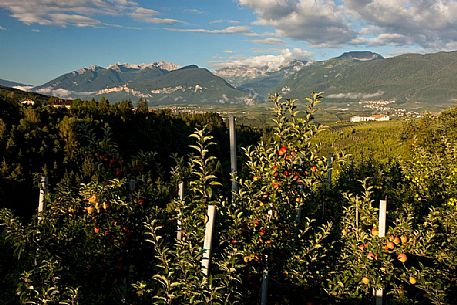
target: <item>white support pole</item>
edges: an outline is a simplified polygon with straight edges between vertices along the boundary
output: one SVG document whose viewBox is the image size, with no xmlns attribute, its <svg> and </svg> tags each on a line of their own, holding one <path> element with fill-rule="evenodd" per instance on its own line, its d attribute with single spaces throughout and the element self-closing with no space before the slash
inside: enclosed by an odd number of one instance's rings
<svg viewBox="0 0 457 305">
<path fill-rule="evenodd" d="M 354 161 L 352 156 L 351 155 L 350 162 L 350 171 L 351 175 L 349 175 L 349 181 L 352 181 L 352 175 L 354 175 L 354 166 L 353 161 Z"/>
<path fill-rule="evenodd" d="M 236 146 L 236 133 L 235 118 L 232 114 L 229 117 L 229 131 L 230 153 L 231 169 L 232 181 L 232 197 L 235 192 L 236 192 L 237 188 L 236 177 L 235 179 L 237 172 L 237 167 Z"/>
<path fill-rule="evenodd" d="M 355 210 L 356 214 L 356 227 L 358 230 L 359 226 L 359 205 L 357 200 L 356 203 L 356 212 Z"/>
<path fill-rule="evenodd" d="M 179 210 L 178 214 L 177 227 L 177 238 L 178 240 L 182 240 L 182 229 L 181 224 L 182 226 L 181 217 L 181 213 Z M 178 192 L 179 200 L 181 201 L 183 200 L 184 192 L 184 183 L 182 182 L 180 182 L 178 186 Z"/>
<path fill-rule="evenodd" d="M 380 200 L 379 215 L 379 221 L 378 236 L 381 237 L 385 237 L 386 231 L 386 221 L 387 201 L 387 197 L 386 200 Z M 382 289 L 378 289 L 374 290 L 374 295 L 376 299 L 376 305 L 382 305 L 383 303 L 383 299 L 384 289 L 380 288 Z"/>
<path fill-rule="evenodd" d="M 136 187 L 136 180 L 132 179 L 130 180 L 129 181 L 129 191 L 131 191 L 131 192 L 135 191 Z"/>
<path fill-rule="evenodd" d="M 180 200 L 183 200 L 184 194 L 184 183 L 181 181 L 178 186 L 178 195 Z"/>
<path fill-rule="evenodd" d="M 328 158 L 327 161 L 328 180 L 328 189 L 331 189 L 332 183 L 333 162 L 333 155 L 334 154 L 330 153 Z M 325 203 L 326 202 L 322 201 L 322 216 L 325 217 Z"/>
<path fill-rule="evenodd" d="M 128 197 L 130 201 L 133 201 L 133 194 L 136 189 L 136 180 L 134 179 L 130 179 L 128 182 L 128 188 L 129 192 Z M 123 278 L 123 283 L 126 284 L 127 282 L 127 278 L 131 278 L 131 274 L 133 273 L 134 267 L 134 266 L 130 264 L 127 268 L 126 266 L 127 273 L 128 275 Z"/>
<path fill-rule="evenodd" d="M 46 211 L 46 198 L 48 190 L 48 178 L 44 176 L 42 176 L 40 182 L 39 205 L 38 203 L 38 220 L 41 220 L 42 218 L 41 214 Z"/>
<path fill-rule="evenodd" d="M 328 171 L 328 182 L 329 188 L 331 188 L 332 182 L 333 163 L 333 154 L 329 154 L 327 167 Z"/>
<path fill-rule="evenodd" d="M 44 176 L 42 176 L 40 182 L 39 202 L 38 207 L 38 221 L 39 223 L 42 219 L 42 213 L 46 211 L 46 200 L 48 189 L 48 178 Z M 37 258 L 39 250 L 39 246 L 37 249 L 37 253 L 34 259 L 34 265 L 37 266 L 38 262 L 37 263 Z"/>
<path fill-rule="evenodd" d="M 300 201 L 297 207 L 296 208 L 296 216 L 295 221 L 297 225 L 300 224 L 301 219 L 302 215 L 302 208 L 303 202 Z M 302 199 L 301 195 L 303 194 L 303 185 L 300 185 L 299 187 L 300 191 L 299 195 L 300 197 L 298 198 Z"/>
<path fill-rule="evenodd" d="M 133 192 L 135 191 L 136 187 L 136 181 L 134 179 L 130 179 L 128 183 L 129 195 L 128 195 L 131 201 L 133 198 Z"/>
<path fill-rule="evenodd" d="M 208 208 L 206 225 L 205 230 L 205 236 L 203 250 L 202 267 L 202 271 L 205 276 L 209 276 L 209 266 L 211 258 L 212 244 L 212 239 L 214 228 L 215 222 L 216 206 L 214 205 L 209 205 Z"/>
<path fill-rule="evenodd" d="M 302 213 L 302 209 L 301 205 L 297 207 L 296 208 L 296 216 L 295 221 L 297 225 L 300 224 Z"/>
<path fill-rule="evenodd" d="M 386 231 L 386 219 L 387 203 L 387 199 L 385 200 L 380 200 L 379 217 L 379 227 L 378 231 L 379 233 L 379 237 L 385 237 Z"/>
<path fill-rule="evenodd" d="M 261 295 L 261 305 L 267 305 L 268 295 L 268 289 L 269 273 L 267 268 L 266 267 L 263 271 L 262 282 L 261 290 L 262 288 Z M 267 262 L 267 257 L 266 260 Z"/>
</svg>

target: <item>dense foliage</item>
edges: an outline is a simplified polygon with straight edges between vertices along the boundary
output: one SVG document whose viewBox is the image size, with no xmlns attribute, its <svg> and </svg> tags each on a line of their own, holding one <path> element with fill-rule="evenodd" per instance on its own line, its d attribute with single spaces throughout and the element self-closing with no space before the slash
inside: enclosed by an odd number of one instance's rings
<svg viewBox="0 0 457 305">
<path fill-rule="evenodd" d="M 37 175 L 45 175 L 49 177 L 51 185 L 55 186 L 59 184 L 78 187 L 80 183 L 119 177 L 136 177 L 148 172 L 153 180 L 158 178 L 167 179 L 170 169 L 173 164 L 173 155 L 184 156 L 189 152 L 190 140 L 188 136 L 197 127 L 207 126 L 208 130 L 219 140 L 215 153 L 218 158 L 219 172 L 227 181 L 229 164 L 229 156 L 225 153 L 229 148 L 226 125 L 220 115 L 208 113 L 173 113 L 169 111 L 160 111 L 148 112 L 145 103 L 140 103 L 135 110 L 129 101 L 110 105 L 106 99 L 99 102 L 74 100 L 69 109 L 55 104 L 51 97 L 50 101 L 37 101 L 34 106 L 24 106 L 16 102 L 17 97 L 8 95 L 1 97 L 0 103 L 0 186 L 0 207 L 10 207 L 23 216 L 30 216 L 35 209 L 37 186 Z M 238 130 L 238 142 L 242 145 L 252 144 L 260 137 L 260 133 L 251 128 L 240 126 Z"/>
<path fill-rule="evenodd" d="M 284 100 L 278 95 L 272 97 L 274 115 L 273 128 L 264 135 L 246 127 L 238 129 L 238 144 L 243 147 L 236 192 L 231 193 L 227 132 L 225 124 L 219 116 L 210 114 L 175 114 L 164 112 L 148 112 L 143 103 L 134 110 L 128 102 L 111 105 L 106 101 L 76 102 L 69 108 L 51 107 L 45 102 L 28 108 L 6 97 L 1 102 L 0 127 L 0 148 L 2 153 L 0 222 L 2 233 L 0 241 L 0 304 L 258 304 L 263 294 L 270 304 L 367 304 L 374 300 L 373 291 L 383 289 L 386 304 L 452 304 L 457 297 L 457 145 L 455 134 L 456 110 L 452 109 L 436 117 L 407 122 L 399 129 L 397 140 L 407 147 L 408 153 L 360 157 L 336 154 L 332 172 L 328 166 L 329 145 L 323 150 L 316 138 L 326 134 L 313 118 L 322 97 L 316 93 L 304 101 Z M 202 271 L 202 260 L 209 253 L 203 247 L 208 206 L 214 206 L 217 212 L 208 276 Z M 38 215 L 33 212 L 37 205 L 37 177 L 45 174 L 50 180 L 47 209 Z M 387 230 L 384 237 L 379 237 L 378 213 L 379 199 L 387 198 Z M 184 181 L 183 198 L 178 197 L 178 183 Z M 297 110 L 297 103 L 302 103 L 303 113 Z M 29 215 L 24 220 L 17 215 Z"/>
</svg>

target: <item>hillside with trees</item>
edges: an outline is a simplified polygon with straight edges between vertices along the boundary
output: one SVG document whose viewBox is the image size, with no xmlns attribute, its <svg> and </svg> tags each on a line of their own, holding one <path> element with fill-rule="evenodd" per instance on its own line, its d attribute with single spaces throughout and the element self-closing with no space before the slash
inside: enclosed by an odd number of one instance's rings
<svg viewBox="0 0 457 305">
<path fill-rule="evenodd" d="M 385 304 L 453 304 L 457 296 L 457 143 L 456 134 L 457 110 L 453 108 L 438 115 L 402 122 L 371 124 L 329 129 L 316 123 L 314 117 L 324 97 L 314 93 L 304 100 L 284 99 L 278 95 L 272 96 L 273 122 L 264 131 L 244 126 L 237 127 L 238 174 L 234 193 L 230 177 L 230 161 L 227 124 L 220 115 L 208 113 L 176 113 L 169 111 L 149 111 L 144 100 L 135 109 L 130 102 L 86 101 L 76 100 L 67 108 L 46 101 L 23 106 L 15 96 L 1 95 L 0 130 L 0 231 L 0 304 L 260 304 L 357 304 L 369 304 L 377 299 L 372 292 L 381 290 Z M 45 210 L 36 213 L 42 175 L 48 178 Z M 381 201 L 388 199 L 385 232 L 378 218 Z M 211 252 L 205 242 L 209 225 L 214 219 Z M 212 209 L 216 214 L 215 219 L 207 212 Z M 364 151 L 358 147 L 367 143 Z"/>
</svg>

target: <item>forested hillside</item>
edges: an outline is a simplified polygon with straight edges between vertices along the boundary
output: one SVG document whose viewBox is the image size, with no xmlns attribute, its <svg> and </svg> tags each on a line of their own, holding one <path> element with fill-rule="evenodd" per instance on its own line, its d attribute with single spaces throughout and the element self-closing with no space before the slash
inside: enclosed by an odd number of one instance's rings
<svg viewBox="0 0 457 305">
<path fill-rule="evenodd" d="M 216 155 L 219 159 L 218 171 L 228 179 L 228 157 L 225 153 L 228 148 L 228 139 L 226 124 L 219 115 L 208 113 L 173 113 L 169 111 L 149 111 L 144 103 L 135 109 L 129 101 L 110 105 L 105 99 L 99 102 L 74 100 L 70 109 L 54 105 L 53 98 L 8 89 L 0 98 L 0 142 L 1 168 L 0 197 L 1 206 L 13 208 L 23 215 L 31 214 L 36 205 L 37 177 L 41 175 L 49 176 L 52 186 L 60 183 L 77 187 L 80 183 L 123 176 L 133 171 L 150 170 L 154 173 L 154 179 L 161 177 L 168 177 L 171 167 L 174 163 L 173 156 L 182 157 L 188 155 L 190 142 L 189 136 L 196 127 L 206 126 L 219 141 Z M 255 143 L 260 134 L 247 127 L 239 126 L 239 143 Z M 17 102 L 31 96 L 37 103 L 33 106 L 24 106 Z"/>
<path fill-rule="evenodd" d="M 444 109 L 452 105 L 457 98 L 457 89 L 454 73 L 456 66 L 457 52 L 440 52 L 432 54 L 406 54 L 390 58 L 379 58 L 367 61 L 359 61 L 344 57 L 336 58 L 307 65 L 297 73 L 284 80 L 275 90 L 282 91 L 288 97 L 300 96 L 302 88 L 315 88 L 320 91 L 324 91 L 331 100 L 342 103 L 355 100 L 395 100 L 399 104 L 397 107 L 409 109 L 426 109 L 431 110 Z"/>
</svg>

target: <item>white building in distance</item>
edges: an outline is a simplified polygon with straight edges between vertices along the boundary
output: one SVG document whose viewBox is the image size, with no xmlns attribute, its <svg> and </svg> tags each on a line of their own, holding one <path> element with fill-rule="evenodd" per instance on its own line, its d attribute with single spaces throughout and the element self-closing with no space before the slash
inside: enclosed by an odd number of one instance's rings
<svg viewBox="0 0 457 305">
<path fill-rule="evenodd" d="M 350 122 L 358 122 L 377 121 L 389 121 L 390 119 L 390 117 L 386 115 L 374 115 L 366 117 L 362 116 L 354 116 L 350 118 Z"/>
<path fill-rule="evenodd" d="M 25 105 L 29 105 L 33 106 L 35 102 L 33 100 L 27 99 L 22 101 L 21 100 L 21 104 Z"/>
</svg>

